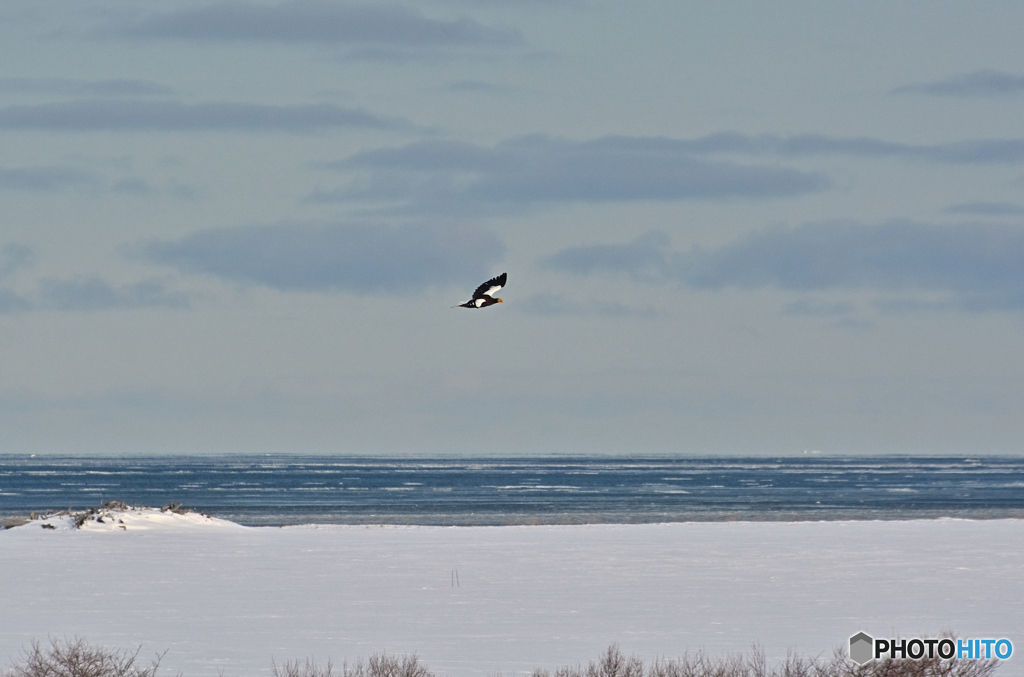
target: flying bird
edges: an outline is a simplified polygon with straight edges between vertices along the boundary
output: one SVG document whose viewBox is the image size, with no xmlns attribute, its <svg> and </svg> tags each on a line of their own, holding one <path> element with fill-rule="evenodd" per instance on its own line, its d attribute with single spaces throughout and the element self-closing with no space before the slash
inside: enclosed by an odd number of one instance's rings
<svg viewBox="0 0 1024 677">
<path fill-rule="evenodd" d="M 507 273 L 503 273 L 495 277 L 479 286 L 475 291 L 471 299 L 465 303 L 452 307 L 481 308 L 504 302 L 499 298 L 492 296 L 505 286 L 507 278 Z"/>
</svg>

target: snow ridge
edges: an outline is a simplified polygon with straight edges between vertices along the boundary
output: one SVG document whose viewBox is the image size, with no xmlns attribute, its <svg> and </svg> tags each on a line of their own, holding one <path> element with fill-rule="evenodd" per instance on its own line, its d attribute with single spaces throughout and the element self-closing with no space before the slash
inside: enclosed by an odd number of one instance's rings
<svg viewBox="0 0 1024 677">
<path fill-rule="evenodd" d="M 185 508 L 173 503 L 162 508 L 127 505 L 117 500 L 94 508 L 83 510 L 67 510 L 46 515 L 34 515 L 22 524 L 12 527 L 18 529 L 42 529 L 52 531 L 75 531 L 98 532 L 133 531 L 161 529 L 224 528 L 245 529 L 240 525 Z"/>
</svg>

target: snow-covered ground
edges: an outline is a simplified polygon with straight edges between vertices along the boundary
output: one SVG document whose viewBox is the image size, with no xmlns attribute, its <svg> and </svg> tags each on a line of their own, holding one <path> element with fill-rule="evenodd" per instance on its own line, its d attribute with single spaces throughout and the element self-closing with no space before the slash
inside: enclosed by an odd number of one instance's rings
<svg viewBox="0 0 1024 677">
<path fill-rule="evenodd" d="M 246 528 L 198 516 L 151 511 L 121 514 L 77 531 L 59 520 L 45 530 L 38 521 L 0 533 L 0 667 L 17 657 L 33 638 L 82 636 L 94 643 L 123 648 L 142 647 L 142 658 L 167 650 L 162 672 L 190 677 L 267 675 L 272 659 L 350 660 L 376 652 L 416 653 L 437 675 L 485 677 L 590 660 L 614 641 L 626 652 L 653 659 L 703 647 L 712 653 L 745 650 L 753 641 L 762 643 L 770 658 L 780 658 L 791 648 L 808 655 L 828 653 L 861 629 L 877 637 L 933 636 L 946 629 L 967 637 L 1008 637 L 1016 652 L 996 675 L 1024 675 L 1024 521 L 796 522 L 439 528 L 427 527 L 337 527 Z"/>
</svg>

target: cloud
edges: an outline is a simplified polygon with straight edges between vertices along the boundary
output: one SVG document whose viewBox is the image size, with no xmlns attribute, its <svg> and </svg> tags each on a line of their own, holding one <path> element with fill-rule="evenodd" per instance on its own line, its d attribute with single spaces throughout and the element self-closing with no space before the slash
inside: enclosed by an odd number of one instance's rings
<svg viewBox="0 0 1024 677">
<path fill-rule="evenodd" d="M 0 286 L 0 314 L 48 309 L 78 311 L 89 311 L 122 308 L 164 307 L 181 308 L 189 307 L 190 297 L 184 293 L 169 291 L 163 281 L 152 279 L 124 285 L 113 285 L 96 275 L 86 275 L 66 279 L 52 278 L 43 279 L 36 290 L 27 297 Z M 0 280 L 23 268 L 30 266 L 35 260 L 35 254 L 31 248 L 15 243 L 8 243 L 0 248 Z"/>
<path fill-rule="evenodd" d="M 856 305 L 848 302 L 836 302 L 824 299 L 808 298 L 798 300 L 788 304 L 783 308 L 783 313 L 788 315 L 818 317 L 826 317 L 847 316 L 857 311 Z"/>
<path fill-rule="evenodd" d="M 670 240 L 667 234 L 657 231 L 651 231 L 626 244 L 602 245 L 588 245 L 564 249 L 544 259 L 542 264 L 545 268 L 582 276 L 597 274 L 626 274 L 637 280 L 658 283 L 675 276 L 679 255 L 669 251 Z"/>
<path fill-rule="evenodd" d="M 821 135 L 800 135 L 788 137 L 771 136 L 748 136 L 733 134 L 718 134 L 691 141 L 709 153 L 732 153 L 789 157 L 842 156 L 873 158 L 895 158 L 948 164 L 1019 163 L 1024 162 L 1024 139 L 975 139 L 937 144 L 902 144 L 866 137 L 829 137 Z"/>
<path fill-rule="evenodd" d="M 310 132 L 332 128 L 379 129 L 409 129 L 413 126 L 405 120 L 377 116 L 361 110 L 341 107 L 328 103 L 284 106 L 222 102 L 187 104 L 177 102 L 130 99 L 92 99 L 35 105 L 17 105 L 0 108 L 0 129 L 59 131 L 185 131 L 208 130 Z"/>
<path fill-rule="evenodd" d="M 174 94 L 174 89 L 153 82 L 133 79 L 81 80 L 62 78 L 0 78 L 0 92 L 50 93 L 75 96 L 106 97 L 137 96 L 164 96 Z"/>
<path fill-rule="evenodd" d="M 472 19 L 440 20 L 428 18 L 415 9 L 392 3 L 360 4 L 322 0 L 292 0 L 274 5 L 262 5 L 240 2 L 224 2 L 152 15 L 133 25 L 108 26 L 105 32 L 123 37 L 215 41 L 245 41 L 424 47 L 473 45 L 505 47 L 522 43 L 520 32 L 510 28 L 485 26 Z"/>
<path fill-rule="evenodd" d="M 927 145 L 904 144 L 864 137 L 840 138 L 817 135 L 783 136 L 721 133 L 690 139 L 632 136 L 608 136 L 579 142 L 540 135 L 516 137 L 491 146 L 451 140 L 432 140 L 363 152 L 322 167 L 347 175 L 347 182 L 339 187 L 318 187 L 306 200 L 316 203 L 360 203 L 382 213 L 476 216 L 512 213 L 555 203 L 753 199 L 757 200 L 796 197 L 822 191 L 831 184 L 825 174 L 769 165 L 732 162 L 719 156 L 769 157 L 773 159 L 841 156 L 871 158 L 891 158 L 952 164 L 1024 163 L 1024 139 L 979 139 Z"/>
<path fill-rule="evenodd" d="M 0 315 L 12 314 L 29 310 L 32 306 L 28 301 L 9 289 L 0 287 Z"/>
<path fill-rule="evenodd" d="M 350 50 L 338 56 L 339 61 L 345 63 L 376 63 L 403 66 L 411 64 L 436 66 L 452 62 L 457 59 L 457 55 L 451 51 L 440 49 L 425 50 L 421 48 L 390 47 L 390 46 L 380 47 L 374 46 Z"/>
<path fill-rule="evenodd" d="M 55 191 L 69 186 L 82 185 L 95 185 L 98 181 L 93 174 L 67 167 L 57 166 L 39 166 L 41 167 L 0 168 L 0 190 Z"/>
<path fill-rule="evenodd" d="M 185 308 L 189 306 L 189 297 L 183 293 L 169 291 L 162 281 L 148 280 L 126 285 L 114 286 L 97 276 L 83 276 L 70 279 L 61 279 L 51 278 L 41 281 L 39 289 L 40 307 L 68 311 L 91 311 L 113 309 L 133 309 L 147 307 Z"/>
<path fill-rule="evenodd" d="M 1024 139 L 974 139 L 938 144 L 906 144 L 869 137 L 836 137 L 814 134 L 788 136 L 768 135 L 749 135 L 732 132 L 722 132 L 692 139 L 609 137 L 601 140 L 604 146 L 610 149 L 634 147 L 693 156 L 743 156 L 784 158 L 833 157 L 892 158 L 950 164 L 1003 163 L 1015 164 L 1024 162 Z"/>
<path fill-rule="evenodd" d="M 514 138 L 489 147 L 458 141 L 434 140 L 365 151 L 323 166 L 347 176 L 347 183 L 335 188 L 319 188 L 308 196 L 308 201 L 324 203 L 363 203 L 383 213 L 477 216 L 512 213 L 547 204 L 570 202 L 592 202 L 757 199 L 794 197 L 828 189 L 831 181 L 822 173 L 779 167 L 778 159 L 840 156 L 870 158 L 890 158 L 950 164 L 1024 164 L 1024 139 L 980 139 L 938 144 L 900 144 L 867 137 L 830 137 L 819 135 L 780 136 L 721 133 L 693 139 L 611 136 L 578 142 L 539 135 Z M 730 156 L 773 158 L 772 165 L 733 161 Z"/>
<path fill-rule="evenodd" d="M 0 247 L 0 280 L 9 276 L 19 269 L 30 266 L 34 259 L 34 252 L 28 247 L 13 242 Z M 31 309 L 31 305 L 28 301 L 12 290 L 4 287 L 0 287 L 0 315 L 11 314 Z"/>
<path fill-rule="evenodd" d="M 31 248 L 13 242 L 0 247 L 0 279 L 7 277 L 18 269 L 26 267 L 32 263 L 35 257 L 34 253 Z"/>
<path fill-rule="evenodd" d="M 1018 75 L 992 70 L 980 70 L 971 73 L 952 76 L 938 81 L 901 86 L 892 91 L 898 94 L 922 94 L 934 96 L 944 96 L 962 98 L 988 98 L 1024 95 L 1024 75 Z"/>
<path fill-rule="evenodd" d="M 115 182 L 112 186 L 113 192 L 140 196 L 150 195 L 157 191 L 154 187 L 144 180 L 137 177 L 127 177 Z"/>
<path fill-rule="evenodd" d="M 42 280 L 36 289 L 28 296 L 21 295 L 8 288 L 0 287 L 0 315 L 43 310 L 78 311 L 95 311 L 113 309 L 133 309 L 151 307 L 176 308 L 187 308 L 191 302 L 187 294 L 168 290 L 165 284 L 158 280 L 149 280 L 123 285 L 113 285 L 98 276 L 92 275 L 67 279 L 49 278 Z M 0 278 L 6 273 L 0 267 Z M 7 261 L 8 272 L 13 268 Z"/>
<path fill-rule="evenodd" d="M 943 209 L 944 213 L 963 215 L 986 216 L 1019 216 L 1024 215 L 1024 207 L 1013 203 L 999 202 L 972 202 L 952 205 Z"/>
<path fill-rule="evenodd" d="M 459 80 L 448 85 L 446 89 L 451 92 L 468 93 L 505 93 L 509 91 L 509 87 L 476 80 Z"/>
<path fill-rule="evenodd" d="M 772 229 L 761 231 L 709 252 L 691 251 L 685 266 L 688 283 L 694 287 L 716 288 L 738 286 L 751 288 L 768 286 L 805 291 L 841 288 L 894 290 L 919 289 L 965 292 L 1024 292 L 1024 228 L 1019 226 L 983 225 L 925 225 L 899 221 L 877 225 L 864 225 L 849 223 L 811 224 L 792 229 Z"/>
<path fill-rule="evenodd" d="M 140 256 L 150 261 L 171 266 L 188 273 L 205 273 L 233 282 L 258 284 L 285 291 L 348 292 L 359 294 L 416 294 L 424 287 L 442 287 L 453 283 L 474 285 L 493 272 L 492 267 L 502 259 L 506 246 L 489 231 L 467 225 L 411 225 L 392 227 L 371 224 L 307 223 L 202 230 L 175 241 L 155 241 L 141 244 L 138 250 Z"/>
<path fill-rule="evenodd" d="M 803 135 L 786 138 L 777 138 L 767 146 L 773 146 L 780 156 L 855 156 L 872 158 L 891 157 L 949 164 L 1016 163 L 1024 162 L 1024 139 L 980 139 L 938 144 L 905 144 L 888 142 L 870 138 L 835 138 L 816 135 Z"/>
<path fill-rule="evenodd" d="M 309 198 L 315 201 L 371 201 L 391 203 L 411 212 L 472 213 L 515 210 L 544 203 L 743 198 L 760 199 L 797 196 L 825 189 L 830 183 L 824 175 L 784 168 L 705 160 L 671 140 L 640 137 L 613 137 L 579 142 L 540 136 L 520 137 L 489 147 L 454 141 L 427 141 L 399 147 L 362 152 L 326 167 L 356 176 L 349 185 L 333 191 L 318 191 Z"/>
<path fill-rule="evenodd" d="M 976 310 L 1024 308 L 1024 227 L 999 224 L 927 225 L 894 220 L 877 226 L 848 223 L 822 223 L 758 231 L 710 251 L 695 247 L 687 252 L 673 251 L 665 234 L 651 233 L 625 244 L 581 246 L 560 251 L 541 261 L 544 267 L 577 275 L 600 274 L 623 274 L 648 283 L 676 283 L 695 289 L 749 288 L 775 288 L 801 292 L 836 290 L 871 290 L 881 292 L 936 292 L 955 295 L 957 307 Z"/>
<path fill-rule="evenodd" d="M 526 314 L 540 316 L 588 316 L 611 317 L 641 319 L 650 319 L 657 316 L 657 312 L 652 306 L 636 307 L 616 302 L 599 301 L 579 302 L 568 299 L 562 294 L 540 293 L 531 296 L 516 305 Z"/>
<path fill-rule="evenodd" d="M 528 3 L 538 7 L 542 6 L 576 8 L 583 9 L 589 8 L 585 0 L 454 0 L 462 4 L 485 7 L 490 6 L 521 6 Z"/>
</svg>

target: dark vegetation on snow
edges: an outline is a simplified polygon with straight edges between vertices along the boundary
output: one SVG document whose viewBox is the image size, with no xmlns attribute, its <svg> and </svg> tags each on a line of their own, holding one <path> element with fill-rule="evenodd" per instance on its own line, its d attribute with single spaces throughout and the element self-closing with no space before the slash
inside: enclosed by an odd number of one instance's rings
<svg viewBox="0 0 1024 677">
<path fill-rule="evenodd" d="M 5 673 L 5 677 L 156 677 L 162 655 L 157 657 L 147 666 L 138 661 L 139 650 L 131 651 L 112 649 L 90 645 L 83 638 L 76 638 L 69 640 L 51 640 L 49 648 L 45 648 L 37 641 L 33 641 L 30 648 L 25 651 L 21 661 L 15 664 Z"/>
<path fill-rule="evenodd" d="M 65 517 L 72 517 L 71 522 L 75 528 L 80 529 L 89 522 L 117 522 L 118 514 L 126 511 L 143 509 L 147 506 L 132 505 L 116 500 L 101 503 L 97 506 L 83 509 L 69 509 L 53 512 L 39 513 L 32 511 L 26 516 L 10 516 L 0 518 L 0 529 L 7 529 L 24 525 L 34 520 L 41 520 Z M 172 502 L 159 509 L 163 512 L 168 512 L 182 515 L 195 512 L 210 518 L 210 515 L 185 507 L 180 503 Z M 57 529 L 53 524 L 44 523 L 40 526 L 45 529 Z"/>
<path fill-rule="evenodd" d="M 365 663 L 360 659 L 351 666 L 344 662 L 340 670 L 336 669 L 331 661 L 321 666 L 308 659 L 289 662 L 279 665 L 273 663 L 272 677 L 436 677 L 413 655 L 395 656 L 381 653 L 372 655 Z"/>
<path fill-rule="evenodd" d="M 779 664 L 770 666 L 761 647 L 755 645 L 749 652 L 724 656 L 711 656 L 702 651 L 686 654 L 679 658 L 656 660 L 648 664 L 638 657 L 623 655 L 616 645 L 612 645 L 596 660 L 586 665 L 564 666 L 553 671 L 535 670 L 532 677 L 984 677 L 993 674 L 997 666 L 997 660 L 886 659 L 870 661 L 861 667 L 853 663 L 842 649 L 837 648 L 829 659 L 812 658 L 791 654 Z"/>
<path fill-rule="evenodd" d="M 535 669 L 530 677 L 987 677 L 996 671 L 997 661 L 973 659 L 890 659 L 870 661 L 858 667 L 838 648 L 830 658 L 810 658 L 792 654 L 776 665 L 769 665 L 762 649 L 756 645 L 749 652 L 715 657 L 700 651 L 672 659 L 660 659 L 647 663 L 635 656 L 626 656 L 613 644 L 601 656 L 585 665 L 565 666 L 553 670 Z M 156 677 L 162 654 L 145 666 L 138 661 L 139 650 L 132 652 L 89 645 L 83 638 L 69 640 L 52 640 L 46 649 L 35 640 L 23 657 L 0 677 Z M 272 664 L 272 677 L 438 677 L 413 655 L 391 655 L 382 653 L 336 667 L 330 660 L 321 665 L 309 659 Z M 504 677 L 498 673 L 490 677 Z"/>
</svg>

